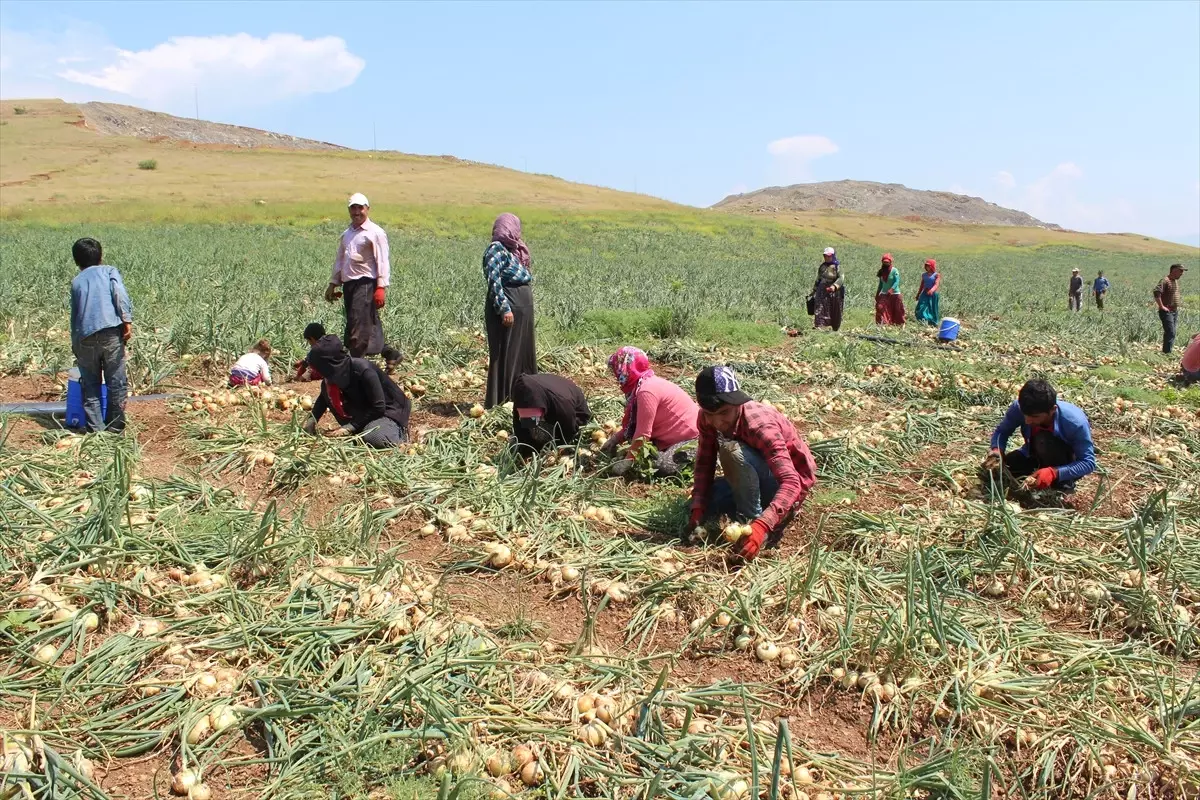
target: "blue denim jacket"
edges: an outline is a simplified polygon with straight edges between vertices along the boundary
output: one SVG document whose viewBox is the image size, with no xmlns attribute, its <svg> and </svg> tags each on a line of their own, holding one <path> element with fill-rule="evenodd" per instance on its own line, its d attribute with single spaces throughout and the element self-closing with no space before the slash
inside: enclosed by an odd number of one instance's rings
<svg viewBox="0 0 1200 800">
<path fill-rule="evenodd" d="M 105 265 L 98 265 L 81 270 L 71 282 L 71 334 L 73 342 L 105 329 L 118 326 L 125 322 L 131 322 L 132 305 L 120 274 L 116 268 Z"/>
<path fill-rule="evenodd" d="M 1053 427 L 1054 435 L 1070 445 L 1076 460 L 1058 468 L 1058 479 L 1064 482 L 1075 481 L 1096 469 L 1095 455 L 1088 417 L 1079 407 L 1064 401 L 1058 401 Z M 1003 449 L 1011 435 L 1019 428 L 1025 441 L 1019 451 L 1028 456 L 1031 429 L 1024 421 L 1024 415 L 1018 403 L 1014 401 L 1008 409 L 1004 418 L 993 434 L 991 444 L 993 448 Z"/>
</svg>

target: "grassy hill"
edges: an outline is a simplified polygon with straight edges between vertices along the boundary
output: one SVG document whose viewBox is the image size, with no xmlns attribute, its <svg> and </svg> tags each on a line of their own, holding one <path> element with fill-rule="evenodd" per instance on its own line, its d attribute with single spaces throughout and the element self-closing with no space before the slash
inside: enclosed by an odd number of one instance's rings
<svg viewBox="0 0 1200 800">
<path fill-rule="evenodd" d="M 393 152 L 319 151 L 288 149 L 249 149 L 230 146 L 100 135 L 86 127 L 79 108 L 56 100 L 19 100 L 0 103 L 0 212 L 4 219 L 60 221 L 65 217 L 93 221 L 270 221 L 343 216 L 343 197 L 355 191 L 367 193 L 375 207 L 459 205 L 477 207 L 538 206 L 574 211 L 619 210 L 667 210 L 680 207 L 653 197 L 605 189 L 448 157 L 416 156 Z M 155 169 L 139 169 L 139 162 L 155 161 Z"/>
<path fill-rule="evenodd" d="M 468 208 L 473 221 L 501 209 L 546 210 L 573 215 L 612 212 L 661 215 L 700 226 L 723 225 L 713 219 L 731 213 L 813 234 L 832 243 L 859 243 L 885 249 L 928 253 L 1062 245 L 1103 251 L 1193 257 L 1197 249 L 1132 234 L 1092 234 L 1024 227 L 969 225 L 833 211 L 760 211 L 735 205 L 715 210 L 699 210 L 644 195 L 607 189 L 450 157 L 418 156 L 386 151 L 274 149 L 101 134 L 87 126 L 81 107 L 56 100 L 11 100 L 0 102 L 0 220 L 119 222 L 312 222 L 341 217 L 341 196 L 360 190 L 372 198 L 376 212 L 399 222 L 408 217 L 426 218 L 421 225 L 442 226 Z M 129 109 L 141 116 L 175 120 L 162 131 L 201 125 L 233 129 Z M 140 169 L 138 164 L 155 161 L 155 169 Z"/>
</svg>

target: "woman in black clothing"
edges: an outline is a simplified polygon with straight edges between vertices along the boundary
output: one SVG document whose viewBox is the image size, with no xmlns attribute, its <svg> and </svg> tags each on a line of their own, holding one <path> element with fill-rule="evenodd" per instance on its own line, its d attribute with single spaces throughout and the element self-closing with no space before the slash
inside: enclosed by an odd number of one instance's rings
<svg viewBox="0 0 1200 800">
<path fill-rule="evenodd" d="M 374 363 L 365 359 L 353 358 L 346 352 L 340 339 L 334 335 L 325 335 L 319 339 L 309 352 L 305 362 L 323 377 L 321 393 L 313 407 L 311 419 L 306 422 L 304 430 L 315 434 L 317 423 L 328 409 L 342 425 L 327 435 L 333 436 L 360 435 L 366 445 L 377 448 L 392 447 L 408 441 L 408 427 L 411 404 L 404 392 Z"/>
<path fill-rule="evenodd" d="M 488 290 L 485 305 L 485 325 L 488 339 L 489 361 L 485 407 L 490 408 L 510 400 L 513 383 L 520 374 L 537 373 L 531 264 L 530 252 L 522 238 L 519 218 L 507 212 L 496 219 L 492 233 L 492 240 L 483 256 L 483 271 Z"/>
<path fill-rule="evenodd" d="M 512 389 L 513 415 L 513 428 L 519 449 L 540 450 L 550 445 L 559 446 L 573 445 L 577 442 L 581 428 L 591 422 L 591 414 L 582 390 L 567 378 L 550 374 L 524 374 L 515 379 Z"/>
</svg>

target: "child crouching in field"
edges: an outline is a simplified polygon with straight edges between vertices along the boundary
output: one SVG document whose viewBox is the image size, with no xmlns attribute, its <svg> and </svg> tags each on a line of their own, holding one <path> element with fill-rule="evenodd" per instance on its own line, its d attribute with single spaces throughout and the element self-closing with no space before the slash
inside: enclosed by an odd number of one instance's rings
<svg viewBox="0 0 1200 800">
<path fill-rule="evenodd" d="M 267 360 L 271 356 L 272 350 L 269 342 L 265 339 L 260 339 L 249 351 L 237 360 L 231 369 L 228 382 L 230 387 L 245 386 L 255 386 L 271 383 L 270 369 Z"/>
</svg>

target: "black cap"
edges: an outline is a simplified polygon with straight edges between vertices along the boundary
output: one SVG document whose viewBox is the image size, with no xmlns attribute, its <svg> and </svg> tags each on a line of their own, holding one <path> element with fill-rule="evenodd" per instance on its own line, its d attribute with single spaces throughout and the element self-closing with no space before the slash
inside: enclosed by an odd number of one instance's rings
<svg viewBox="0 0 1200 800">
<path fill-rule="evenodd" d="M 1177 269 L 1183 271 L 1187 271 L 1188 268 L 1183 265 L 1179 263 L 1171 264 L 1171 269 Z"/>
<path fill-rule="evenodd" d="M 717 411 L 724 405 L 741 405 L 753 399 L 741 390 L 740 384 L 732 368 L 722 365 L 705 368 L 696 378 L 695 390 L 698 403 L 704 410 Z"/>
</svg>

